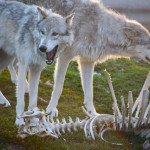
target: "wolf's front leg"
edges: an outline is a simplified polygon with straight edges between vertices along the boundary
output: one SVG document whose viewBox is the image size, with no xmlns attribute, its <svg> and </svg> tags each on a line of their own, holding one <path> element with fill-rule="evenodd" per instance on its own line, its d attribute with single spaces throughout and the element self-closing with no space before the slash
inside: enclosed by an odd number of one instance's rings
<svg viewBox="0 0 150 150">
<path fill-rule="evenodd" d="M 42 68 L 41 66 L 33 65 L 30 67 L 29 74 L 29 105 L 28 109 L 33 109 L 31 108 L 37 107 L 37 103 L 38 89 L 39 81 Z"/>
<path fill-rule="evenodd" d="M 11 80 L 16 86 L 17 84 L 18 77 L 17 74 L 17 69 L 18 71 L 17 66 L 17 59 L 16 58 L 9 64 L 8 68 L 11 76 Z M 25 93 L 28 93 L 29 91 L 29 85 L 27 79 L 25 82 Z"/>
<path fill-rule="evenodd" d="M 29 104 L 28 109 L 31 110 L 35 108 L 36 106 L 37 108 L 37 102 L 38 92 L 38 88 L 40 77 L 41 72 L 42 68 L 41 66 L 33 65 L 31 67 L 30 65 L 29 76 Z M 34 122 L 35 126 L 38 121 L 38 120 L 37 118 L 33 118 L 31 121 L 33 125 Z"/>
<path fill-rule="evenodd" d="M 88 112 L 92 115 L 94 116 L 99 114 L 98 113 L 97 114 L 94 106 L 93 103 L 93 74 L 94 66 L 94 62 L 90 62 L 82 59 L 83 58 L 80 58 L 79 63 L 80 76 L 81 76 L 82 85 L 84 93 L 84 103 Z"/>
<path fill-rule="evenodd" d="M 11 81 L 15 84 L 17 85 L 17 77 L 18 79 L 17 75 L 16 70 L 14 66 L 14 64 L 16 60 L 16 58 L 9 64 L 8 68 L 11 76 Z"/>
<path fill-rule="evenodd" d="M 26 69 L 25 65 L 21 64 L 22 63 L 19 63 L 18 70 L 18 79 L 17 86 L 18 84 L 17 89 L 17 100 L 16 113 L 17 115 L 15 124 L 17 125 L 21 125 L 24 124 L 24 120 L 21 118 L 19 118 L 22 114 L 24 111 L 25 103 L 24 99 L 25 87 L 26 73 Z"/>
<path fill-rule="evenodd" d="M 1 103 L 4 107 L 8 107 L 11 106 L 9 102 L 4 96 L 0 90 L 0 105 Z"/>
<path fill-rule="evenodd" d="M 46 109 L 46 113 L 51 114 L 49 115 L 57 117 L 58 115 L 58 111 L 56 107 L 57 107 L 58 101 L 62 92 L 63 86 L 64 81 L 67 68 L 70 61 L 70 57 L 67 57 L 67 56 L 65 53 L 63 54 L 58 58 L 55 69 L 54 84 L 53 90 L 50 102 L 47 108 Z"/>
</svg>

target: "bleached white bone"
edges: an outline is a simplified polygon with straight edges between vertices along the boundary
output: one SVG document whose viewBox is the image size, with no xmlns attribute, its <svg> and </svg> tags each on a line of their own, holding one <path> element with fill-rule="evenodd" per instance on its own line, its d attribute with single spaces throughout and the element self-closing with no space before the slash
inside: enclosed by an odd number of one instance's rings
<svg viewBox="0 0 150 150">
<path fill-rule="evenodd" d="M 150 118 L 150 111 L 149 111 L 147 116 L 147 120 L 146 121 L 145 126 L 148 126 Z"/>
<path fill-rule="evenodd" d="M 79 127 L 80 121 L 78 117 L 77 116 L 74 126 L 74 131 L 77 131 L 78 125 Z"/>
<path fill-rule="evenodd" d="M 133 99 L 132 93 L 133 92 L 129 91 L 128 96 L 128 108 L 129 106 L 128 113 L 128 129 L 131 130 L 132 125 L 131 120 L 132 122 L 132 113 Z"/>
<path fill-rule="evenodd" d="M 64 117 L 62 120 L 62 121 L 65 125 L 66 123 L 66 121 Z"/>
<path fill-rule="evenodd" d="M 90 123 L 90 133 L 93 140 L 95 140 L 95 138 L 93 130 L 93 124 L 95 120 L 97 117 L 98 116 L 94 117 L 93 117 Z"/>
<path fill-rule="evenodd" d="M 147 116 L 150 109 L 150 103 L 149 103 L 146 109 L 144 116 L 145 119 L 146 117 Z"/>
<path fill-rule="evenodd" d="M 55 130 L 59 136 L 60 135 L 61 135 L 60 131 L 61 127 L 59 123 L 58 125 L 56 122 L 55 126 Z"/>
<path fill-rule="evenodd" d="M 136 108 L 137 108 L 136 114 L 135 117 L 139 117 L 138 116 L 140 109 L 141 105 L 141 101 L 143 93 L 144 90 L 148 90 L 148 88 L 150 85 L 150 72 L 149 72 L 143 86 L 141 91 L 137 99 L 134 104 L 132 111 L 133 114 Z"/>
<path fill-rule="evenodd" d="M 125 105 L 123 96 L 121 96 L 121 104 L 122 108 L 121 106 L 122 110 L 122 132 L 125 128 Z"/>
<path fill-rule="evenodd" d="M 72 121 L 72 119 L 69 115 L 69 122 L 67 126 L 67 131 L 70 132 L 71 132 L 72 123 L 71 125 L 70 121 L 70 117 Z"/>
<path fill-rule="evenodd" d="M 73 121 L 71 117 L 69 115 L 69 123 L 73 123 Z"/>
<path fill-rule="evenodd" d="M 144 115 L 147 103 L 148 99 L 148 92 L 149 91 L 145 90 L 143 92 L 142 102 L 140 103 L 142 104 L 141 108 L 141 112 L 139 116 L 139 118 L 137 123 L 137 127 L 139 127 L 142 123 L 142 122 Z"/>
<path fill-rule="evenodd" d="M 107 78 L 108 83 L 110 88 L 110 92 L 111 91 L 114 102 L 114 106 L 116 109 L 119 117 L 121 118 L 121 114 L 119 109 L 118 106 L 115 94 L 113 88 L 110 75 L 105 69 L 104 71 L 105 75 Z"/>
</svg>

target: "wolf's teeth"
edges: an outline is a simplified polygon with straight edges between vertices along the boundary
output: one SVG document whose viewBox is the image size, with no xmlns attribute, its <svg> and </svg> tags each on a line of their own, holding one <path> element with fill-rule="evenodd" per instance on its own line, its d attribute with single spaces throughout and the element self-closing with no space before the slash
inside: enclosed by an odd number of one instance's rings
<svg viewBox="0 0 150 150">
<path fill-rule="evenodd" d="M 53 62 L 53 60 L 48 61 L 47 59 L 46 63 L 49 65 L 51 65 Z"/>
</svg>

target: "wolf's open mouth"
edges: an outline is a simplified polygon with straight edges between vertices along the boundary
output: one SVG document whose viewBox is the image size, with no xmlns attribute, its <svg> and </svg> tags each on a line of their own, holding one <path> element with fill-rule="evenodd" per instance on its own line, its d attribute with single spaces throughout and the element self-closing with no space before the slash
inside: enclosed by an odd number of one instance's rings
<svg viewBox="0 0 150 150">
<path fill-rule="evenodd" d="M 150 58 L 146 56 L 145 58 L 148 62 L 149 64 L 150 62 Z"/>
<path fill-rule="evenodd" d="M 55 56 L 57 52 L 58 46 L 58 45 L 54 47 L 50 52 L 46 52 L 46 56 L 47 58 L 46 63 L 49 65 L 51 65 L 54 61 Z"/>
</svg>

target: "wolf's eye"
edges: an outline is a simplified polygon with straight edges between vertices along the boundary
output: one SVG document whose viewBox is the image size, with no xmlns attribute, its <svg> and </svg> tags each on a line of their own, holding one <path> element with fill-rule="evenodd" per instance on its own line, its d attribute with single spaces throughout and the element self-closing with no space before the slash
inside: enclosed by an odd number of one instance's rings
<svg viewBox="0 0 150 150">
<path fill-rule="evenodd" d="M 57 36 L 59 34 L 57 32 L 53 32 L 52 35 L 53 36 Z"/>
</svg>

